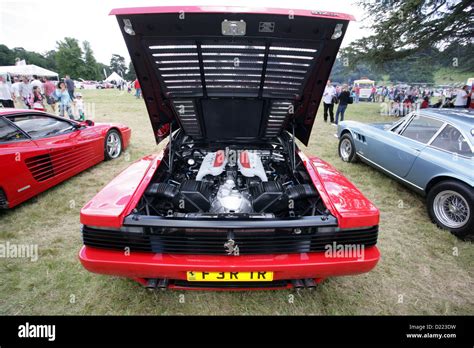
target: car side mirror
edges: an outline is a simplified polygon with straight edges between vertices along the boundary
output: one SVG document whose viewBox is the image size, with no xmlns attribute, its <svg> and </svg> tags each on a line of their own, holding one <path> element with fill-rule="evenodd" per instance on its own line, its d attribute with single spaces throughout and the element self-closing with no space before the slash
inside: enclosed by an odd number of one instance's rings
<svg viewBox="0 0 474 348">
<path fill-rule="evenodd" d="M 95 123 L 91 120 L 85 120 L 84 123 L 88 126 L 93 126 L 94 124 Z"/>
</svg>

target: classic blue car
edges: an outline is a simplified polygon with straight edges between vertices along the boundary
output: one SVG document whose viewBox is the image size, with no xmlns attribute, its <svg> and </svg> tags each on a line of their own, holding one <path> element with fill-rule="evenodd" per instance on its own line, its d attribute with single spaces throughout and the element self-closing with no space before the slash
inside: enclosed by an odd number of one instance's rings
<svg viewBox="0 0 474 348">
<path fill-rule="evenodd" d="M 454 234 L 463 239 L 474 232 L 474 113 L 466 110 L 449 109 L 420 109 L 391 124 L 368 124 L 352 121 L 343 121 L 338 125 L 339 155 L 343 161 L 354 162 L 358 159 L 380 170 L 421 194 L 426 196 L 429 216 L 439 227 L 450 230 Z"/>
</svg>

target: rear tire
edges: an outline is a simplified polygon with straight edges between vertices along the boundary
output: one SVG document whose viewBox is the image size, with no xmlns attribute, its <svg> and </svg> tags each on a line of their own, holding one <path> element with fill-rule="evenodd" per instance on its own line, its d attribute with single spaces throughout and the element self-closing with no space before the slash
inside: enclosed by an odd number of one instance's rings
<svg viewBox="0 0 474 348">
<path fill-rule="evenodd" d="M 105 138 L 104 147 L 105 160 L 109 160 L 114 159 L 120 156 L 123 147 L 122 144 L 122 140 L 120 134 L 117 130 L 113 129 L 107 133 L 107 134 Z"/>
<path fill-rule="evenodd" d="M 4 209 L 8 209 L 8 201 L 5 192 L 0 187 L 0 210 Z"/>
<path fill-rule="evenodd" d="M 474 193 L 473 189 L 462 183 L 452 180 L 447 180 L 437 184 L 428 192 L 427 199 L 427 205 L 428 213 L 432 221 L 440 228 L 448 230 L 457 237 L 464 240 L 469 236 L 474 236 Z"/>
<path fill-rule="evenodd" d="M 345 133 L 340 139 L 339 143 L 338 150 L 339 155 L 344 162 L 347 162 L 352 163 L 357 162 L 358 158 L 356 152 L 355 144 L 352 137 L 349 133 Z"/>
</svg>

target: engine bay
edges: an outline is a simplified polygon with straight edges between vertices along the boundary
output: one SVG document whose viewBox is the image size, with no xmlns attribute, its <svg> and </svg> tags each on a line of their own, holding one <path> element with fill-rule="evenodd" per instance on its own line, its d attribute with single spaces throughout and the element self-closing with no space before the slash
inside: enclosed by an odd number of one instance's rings
<svg viewBox="0 0 474 348">
<path fill-rule="evenodd" d="M 230 145 L 225 147 L 211 146 L 197 143 L 185 136 L 178 142 L 174 142 L 172 152 L 167 149 L 160 165 L 136 209 L 137 213 L 167 217 L 233 217 L 248 218 L 263 217 L 267 218 L 278 217 L 298 217 L 308 215 L 324 215 L 328 213 L 304 166 L 293 155 L 282 139 L 272 143 L 253 145 Z"/>
</svg>

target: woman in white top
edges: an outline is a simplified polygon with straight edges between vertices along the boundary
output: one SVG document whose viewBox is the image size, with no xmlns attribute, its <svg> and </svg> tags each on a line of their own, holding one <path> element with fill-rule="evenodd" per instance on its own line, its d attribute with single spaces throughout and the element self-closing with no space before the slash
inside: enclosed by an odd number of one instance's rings
<svg viewBox="0 0 474 348">
<path fill-rule="evenodd" d="M 467 99 L 470 95 L 471 97 L 472 92 L 470 93 L 467 92 L 468 87 L 466 84 L 462 89 L 458 89 L 455 94 L 455 98 L 454 103 L 455 108 L 466 108 L 467 106 Z"/>
</svg>

